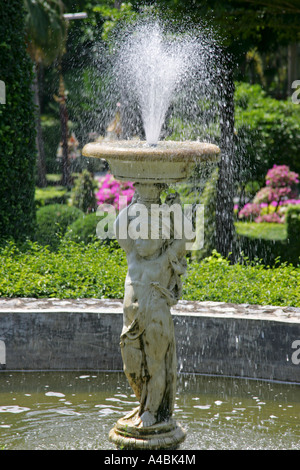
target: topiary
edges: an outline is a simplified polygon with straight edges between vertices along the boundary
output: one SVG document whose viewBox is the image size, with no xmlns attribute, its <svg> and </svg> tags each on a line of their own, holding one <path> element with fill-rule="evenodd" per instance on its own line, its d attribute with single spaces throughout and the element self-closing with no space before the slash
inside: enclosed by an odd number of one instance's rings
<svg viewBox="0 0 300 470">
<path fill-rule="evenodd" d="M 98 187 L 97 183 L 94 179 L 91 174 L 88 170 L 84 170 L 78 177 L 75 184 L 71 199 L 72 201 L 72 205 L 79 208 L 85 213 L 92 212 L 96 210 L 97 205 L 95 193 L 95 189 Z"/>
<path fill-rule="evenodd" d="M 300 262 L 300 206 L 291 206 L 288 210 L 286 217 L 287 227 L 287 237 L 289 241 L 289 249 L 288 247 L 290 257 L 292 263 L 296 264 Z"/>
<path fill-rule="evenodd" d="M 212 173 L 210 177 L 206 183 L 203 191 L 200 198 L 200 202 L 204 205 L 204 245 L 200 250 L 196 252 L 196 259 L 199 260 L 211 255 L 212 252 L 216 247 L 216 198 L 217 194 L 218 168 L 216 168 Z"/>
<path fill-rule="evenodd" d="M 58 247 L 60 240 L 66 232 L 68 227 L 84 213 L 78 208 L 66 205 L 56 204 L 51 204 L 37 209 L 37 229 L 35 239 L 37 242 L 43 245 L 49 245 L 50 249 L 55 249 Z"/>
<path fill-rule="evenodd" d="M 36 149 L 35 136 L 35 115 L 32 90 L 32 63 L 26 50 L 24 14 L 24 0 L 0 1 L 0 80 L 5 83 L 6 93 L 6 102 L 0 105 L 0 235 L 4 238 L 12 237 L 16 240 L 21 240 L 31 236 L 34 232 L 35 222 L 35 206 L 34 202 Z"/>
</svg>

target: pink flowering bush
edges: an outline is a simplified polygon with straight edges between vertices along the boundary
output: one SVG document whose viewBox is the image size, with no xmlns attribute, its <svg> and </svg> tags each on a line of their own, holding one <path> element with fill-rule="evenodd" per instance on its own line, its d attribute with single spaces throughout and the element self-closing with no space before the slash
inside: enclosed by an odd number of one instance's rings
<svg viewBox="0 0 300 470">
<path fill-rule="evenodd" d="M 268 170 L 266 177 L 266 185 L 274 188 L 278 188 L 287 187 L 295 185 L 299 182 L 299 175 L 296 173 L 290 170 L 288 166 L 284 165 L 274 165 L 272 169 Z"/>
<path fill-rule="evenodd" d="M 118 210 L 120 209 L 119 204 L 119 200 L 120 196 L 127 196 L 127 204 L 130 203 L 134 194 L 135 190 L 132 182 L 121 182 L 115 179 L 113 175 L 107 173 L 105 176 L 98 178 L 99 188 L 95 195 L 96 195 L 97 205 L 106 204 L 110 204 L 114 206 Z"/>
<path fill-rule="evenodd" d="M 299 175 L 289 169 L 289 167 L 285 165 L 274 165 L 273 168 L 268 171 L 266 177 L 266 186 L 260 189 L 254 198 L 252 203 L 247 203 L 238 214 L 239 218 L 249 220 L 253 220 L 257 223 L 263 222 L 276 223 L 283 223 L 285 220 L 285 216 L 289 206 L 292 205 L 300 205 L 300 199 L 297 199 L 297 185 L 299 182 Z"/>
<path fill-rule="evenodd" d="M 258 204 L 252 203 L 247 203 L 241 210 L 239 213 L 239 218 L 244 218 L 247 220 L 253 220 L 253 218 L 259 216 L 260 212 L 260 207 Z"/>
<path fill-rule="evenodd" d="M 269 201 L 270 189 L 270 187 L 263 187 L 258 191 L 253 200 L 254 203 L 257 204 L 262 204 L 264 203 L 268 205 Z"/>
<path fill-rule="evenodd" d="M 255 220 L 256 223 L 264 222 L 271 223 L 284 223 L 284 221 L 283 219 L 278 213 L 274 212 L 272 213 L 265 214 L 263 215 L 259 215 Z"/>
</svg>

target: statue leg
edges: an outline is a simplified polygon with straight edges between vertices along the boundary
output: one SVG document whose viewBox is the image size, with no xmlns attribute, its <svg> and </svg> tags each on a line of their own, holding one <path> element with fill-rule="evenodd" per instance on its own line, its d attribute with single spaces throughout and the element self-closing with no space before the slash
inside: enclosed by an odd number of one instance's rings
<svg viewBox="0 0 300 470">
<path fill-rule="evenodd" d="M 143 405 L 140 420 L 143 426 L 150 426 L 157 422 L 166 420 L 171 416 L 173 409 L 176 385 L 176 354 L 174 344 L 174 331 L 173 322 L 169 313 L 165 318 L 153 319 L 146 329 L 143 335 L 143 343 L 145 355 L 147 373 L 146 394 Z"/>
<path fill-rule="evenodd" d="M 123 361 L 123 365 L 124 371 L 128 381 L 138 400 L 140 401 L 141 399 L 143 384 L 143 356 L 142 352 L 140 348 L 140 342 L 139 338 L 132 340 L 124 336 L 121 340 L 121 352 Z"/>
</svg>

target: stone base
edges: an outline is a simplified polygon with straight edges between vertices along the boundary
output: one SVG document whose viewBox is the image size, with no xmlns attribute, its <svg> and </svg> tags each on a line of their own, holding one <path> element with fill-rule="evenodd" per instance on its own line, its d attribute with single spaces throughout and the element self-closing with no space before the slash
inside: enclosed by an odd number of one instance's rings
<svg viewBox="0 0 300 470">
<path fill-rule="evenodd" d="M 171 418 L 171 419 L 165 422 L 157 423 L 149 427 L 135 426 L 132 419 L 136 413 L 135 409 L 132 413 L 118 420 L 115 426 L 111 430 L 109 434 L 110 441 L 114 443 L 118 449 L 131 450 L 166 450 L 177 449 L 184 440 L 186 436 L 185 430 Z"/>
</svg>

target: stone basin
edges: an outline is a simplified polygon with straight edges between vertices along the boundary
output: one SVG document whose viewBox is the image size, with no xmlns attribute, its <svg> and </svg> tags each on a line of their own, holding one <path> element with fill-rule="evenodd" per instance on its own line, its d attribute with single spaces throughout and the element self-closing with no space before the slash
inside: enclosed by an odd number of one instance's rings
<svg viewBox="0 0 300 470">
<path fill-rule="evenodd" d="M 186 180 L 191 174 L 195 166 L 203 162 L 217 162 L 219 158 L 220 150 L 215 144 L 192 141 L 161 141 L 155 146 L 148 145 L 145 141 L 135 140 L 123 140 L 121 141 L 108 141 L 88 143 L 82 150 L 82 154 L 87 157 L 100 158 L 105 159 L 109 164 L 112 173 L 116 179 L 123 180 L 132 180 L 138 183 L 165 183 L 169 184 Z"/>
</svg>

